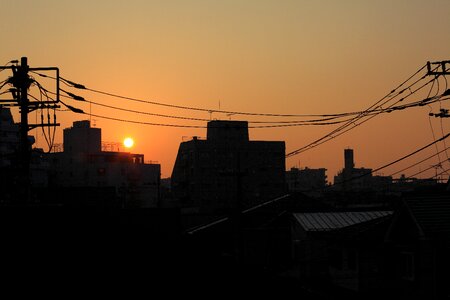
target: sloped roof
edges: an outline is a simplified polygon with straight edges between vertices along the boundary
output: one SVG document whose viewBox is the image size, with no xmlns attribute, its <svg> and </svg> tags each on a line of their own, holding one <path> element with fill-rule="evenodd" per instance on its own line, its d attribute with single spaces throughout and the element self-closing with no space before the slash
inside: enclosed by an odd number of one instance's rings
<svg viewBox="0 0 450 300">
<path fill-rule="evenodd" d="M 450 238 L 450 194 L 444 194 L 442 195 L 426 195 L 406 198 L 405 201 L 411 213 L 419 226 L 427 237 Z"/>
<path fill-rule="evenodd" d="M 368 222 L 374 220 L 392 215 L 394 211 L 363 211 L 359 212 L 326 212 L 304 213 L 297 213 L 293 214 L 296 219 L 306 231 L 314 231 L 321 232 L 330 231 Z"/>
</svg>

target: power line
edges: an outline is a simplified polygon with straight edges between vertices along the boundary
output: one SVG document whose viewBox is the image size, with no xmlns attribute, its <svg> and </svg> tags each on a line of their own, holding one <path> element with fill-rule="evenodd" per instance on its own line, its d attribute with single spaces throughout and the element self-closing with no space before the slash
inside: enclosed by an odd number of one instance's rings
<svg viewBox="0 0 450 300">
<path fill-rule="evenodd" d="M 440 162 L 425 169 L 413 174 L 407 177 L 409 178 L 413 178 L 418 175 L 425 172 L 437 167 L 441 166 L 443 162 L 441 160 Z"/>
<path fill-rule="evenodd" d="M 101 115 L 89 113 L 82 111 L 78 113 L 80 113 L 88 115 L 92 117 L 96 117 L 120 122 L 131 123 L 136 124 L 156 126 L 167 127 L 190 128 L 209 128 L 204 125 L 194 125 L 176 124 L 160 123 L 140 121 L 119 118 Z M 310 124 L 295 124 L 273 125 L 247 126 L 250 129 L 274 128 L 287 127 L 301 126 L 314 125 L 328 125 L 332 123 L 312 123 Z M 67 107 L 74 112 L 74 108 L 66 104 L 61 101 L 61 103 Z"/>
<path fill-rule="evenodd" d="M 196 107 L 184 106 L 153 101 L 132 97 L 120 95 L 114 93 L 102 91 L 86 87 L 85 85 L 79 84 L 61 77 L 59 78 L 67 85 L 79 89 L 81 89 L 108 96 L 137 102 L 142 103 L 173 108 L 198 111 L 210 113 L 220 113 L 224 114 L 245 115 L 260 116 L 283 117 L 323 117 L 338 116 L 336 115 L 330 115 L 300 114 L 283 114 L 261 113 L 248 112 L 234 111 L 229 111 Z M 35 72 L 38 75 L 55 79 L 54 77 L 53 77 Z"/>
<path fill-rule="evenodd" d="M 286 157 L 290 157 L 311 149 L 316 147 L 345 133 L 357 127 L 373 118 L 382 112 L 388 112 L 398 103 L 409 97 L 417 92 L 427 85 L 433 81 L 431 80 L 420 87 L 413 91 L 408 95 L 398 100 L 386 108 L 382 109 L 375 114 L 371 114 L 369 108 L 363 113 L 350 120 L 345 124 L 335 129 L 318 139 L 302 147 L 290 152 L 286 154 Z M 368 118 L 358 123 L 357 124 L 357 120 L 369 116 Z M 423 99 L 422 103 L 418 103 L 418 106 L 424 105 L 424 101 L 430 99 Z M 341 131 L 350 126 L 352 126 L 345 131 Z M 404 89 L 400 92 L 402 93 L 407 89 Z M 392 97 L 389 101 L 394 99 Z M 414 84 L 418 82 L 417 80 Z M 374 105 L 370 106 L 373 107 Z"/>
<path fill-rule="evenodd" d="M 351 119 L 346 119 L 338 121 L 330 122 L 325 122 L 328 121 L 338 119 L 338 117 L 331 117 L 329 118 L 308 120 L 274 121 L 261 121 L 249 120 L 248 123 L 251 124 L 297 124 L 298 126 L 309 125 L 328 125 L 337 124 L 349 121 Z M 153 113 L 149 112 L 134 110 L 100 103 L 90 100 L 84 100 L 87 102 L 99 106 L 116 110 L 127 112 L 154 116 L 168 118 L 196 121 L 210 121 L 209 119 L 170 115 Z M 375 110 L 368 112 L 368 115 L 379 112 L 384 112 L 389 113 L 395 110 L 401 110 L 407 108 L 418 106 L 422 106 L 423 103 L 422 100 L 411 104 L 394 107 L 391 107 L 388 111 L 387 109 L 379 110 Z M 432 99 L 429 103 L 433 103 L 437 100 Z"/>
<path fill-rule="evenodd" d="M 263 128 L 286 127 L 296 126 L 315 125 L 332 125 L 347 122 L 353 119 L 349 119 L 332 122 L 323 122 L 325 121 L 339 118 L 337 117 L 329 117 L 329 118 L 309 120 L 283 121 L 248 121 L 248 123 L 271 124 L 290 124 L 288 125 L 280 125 L 258 126 L 254 126 L 249 128 Z M 209 121 L 208 119 L 179 116 L 160 114 L 123 108 L 99 103 L 92 101 L 87 101 L 82 97 L 73 94 L 62 89 L 61 90 L 70 96 L 61 95 L 61 96 L 81 101 L 85 101 L 92 104 L 118 110 L 139 114 L 149 115 L 161 117 L 198 121 Z M 375 109 L 365 112 L 366 116 L 379 113 L 390 112 L 416 106 L 421 106 L 426 101 L 430 103 L 437 101 L 433 98 L 429 98 L 423 100 L 404 105 L 397 106 L 384 109 Z M 151 125 L 157 125 L 164 126 L 165 124 L 150 122 L 139 122 Z M 361 112 L 353 112 L 349 113 L 345 113 L 339 115 L 361 114 Z M 133 122 L 133 120 L 120 119 L 124 122 Z M 173 124 L 167 124 L 169 126 L 178 126 Z M 399 94 L 403 92 L 403 89 Z M 115 117 L 110 119 L 116 119 Z M 45 90 L 42 86 L 41 88 Z"/>
<path fill-rule="evenodd" d="M 157 123 L 146 122 L 142 121 L 138 121 L 123 119 L 112 117 L 104 116 L 90 113 L 82 112 L 84 114 L 94 117 L 110 120 L 122 122 L 137 124 L 146 125 L 161 126 L 166 127 L 170 127 L 191 128 L 206 128 L 206 126 L 186 125 L 169 124 Z M 63 103 L 67 108 L 71 107 L 68 105 Z"/>
<path fill-rule="evenodd" d="M 435 176 L 431 177 L 431 179 L 434 178 L 438 179 L 437 178 L 437 177 L 445 173 L 445 174 L 449 174 L 448 173 L 450 170 L 450 169 L 445 169 L 439 173 L 438 172 Z M 449 179 L 448 177 L 447 180 Z"/>
<path fill-rule="evenodd" d="M 377 168 L 372 170 L 369 172 L 356 176 L 349 178 L 338 183 L 333 184 L 338 185 L 336 184 L 342 185 L 355 180 L 371 175 L 379 171 L 395 164 L 418 153 L 430 147 L 439 142 L 444 140 L 450 136 L 450 133 L 449 133 L 439 139 L 432 142 L 408 154 L 396 160 Z M 313 191 L 315 190 L 310 190 Z"/>
<path fill-rule="evenodd" d="M 407 170 L 420 164 L 438 155 L 435 153 L 430 156 L 424 159 L 409 166 L 403 169 L 390 174 L 389 176 L 392 176 L 397 175 L 397 174 Z M 446 147 L 445 149 L 440 151 L 439 153 L 441 153 L 447 150 L 448 148 Z"/>
<path fill-rule="evenodd" d="M 372 170 L 371 174 L 379 171 L 383 169 L 399 162 L 418 153 L 435 144 L 439 142 L 444 140 L 450 136 L 450 133 L 447 133 L 446 135 L 416 150 L 411 153 L 400 158 L 394 161 L 376 169 Z"/>
<path fill-rule="evenodd" d="M 248 121 L 248 123 L 253 123 L 284 124 L 286 125 L 277 125 L 255 126 L 249 126 L 249 128 L 264 128 L 287 127 L 297 126 L 318 125 L 329 125 L 341 123 L 348 120 L 344 120 L 332 122 L 322 122 L 328 120 L 336 119 L 338 117 L 331 117 L 329 118 L 313 120 L 289 121 Z M 60 95 L 60 96 L 65 98 L 85 101 L 85 102 L 96 105 L 112 109 L 128 112 L 139 114 L 149 115 L 161 117 L 180 119 L 186 120 L 199 121 L 211 121 L 208 119 L 196 118 L 159 114 L 153 113 L 128 109 L 123 108 L 99 103 L 93 101 L 87 100 L 79 96 L 67 92 L 62 90 L 70 96 Z M 135 123 L 147 125 L 162 126 L 179 127 L 207 128 L 204 126 L 192 126 L 184 125 L 168 124 L 149 122 L 137 121 L 105 116 L 98 116 L 102 118 L 124 122 Z M 45 90 L 48 93 L 55 94 L 47 90 L 39 85 L 41 89 Z M 68 106 L 65 102 L 60 101 L 63 105 Z M 75 109 L 71 106 L 69 110 L 73 111 Z M 81 112 L 89 115 L 94 116 L 84 112 Z"/>
<path fill-rule="evenodd" d="M 327 114 L 283 114 L 261 113 L 252 112 L 234 111 L 229 111 L 212 109 L 196 107 L 185 106 L 170 104 L 154 101 L 146 100 L 138 98 L 125 96 L 112 93 L 89 88 L 82 84 L 79 84 L 61 77 L 60 76 L 61 81 L 67 85 L 79 89 L 81 89 L 101 94 L 117 98 L 138 102 L 148 104 L 180 109 L 189 110 L 199 111 L 211 113 L 219 113 L 226 114 L 243 115 L 260 116 L 283 117 L 324 117 L 347 116 L 349 113 Z M 427 66 L 424 65 L 406 80 L 394 89 L 388 94 L 370 107 L 369 109 L 383 100 L 393 93 L 420 72 Z M 55 79 L 54 77 L 36 72 L 34 73 L 43 77 L 47 77 Z M 405 89 L 401 91 L 400 90 L 399 94 L 403 93 L 406 89 Z M 356 114 L 362 112 L 353 112 L 350 114 Z"/>
<path fill-rule="evenodd" d="M 140 121 L 133 120 L 120 118 L 112 117 L 101 115 L 96 115 L 82 111 L 76 111 L 76 112 L 85 114 L 91 116 L 122 122 L 132 123 L 137 124 L 157 126 L 171 127 L 194 128 L 207 128 L 206 126 L 194 125 L 174 124 L 160 123 Z M 267 128 L 293 127 L 298 126 L 309 126 L 332 125 L 348 121 L 349 120 L 340 120 L 342 121 L 330 122 L 325 122 L 297 123 L 285 124 L 271 125 L 249 126 L 250 129 Z M 126 109 L 105 105 L 90 101 L 85 101 L 94 105 L 98 105 L 130 112 L 142 114 L 147 115 L 158 115 L 151 113 L 138 111 Z M 408 108 L 416 106 L 421 106 L 421 100 L 416 103 L 408 105 Z M 67 107 L 70 107 L 70 110 L 74 111 L 75 108 L 66 104 L 60 100 L 60 102 Z M 197 120 L 193 118 L 188 118 L 172 116 L 172 117 L 181 119 Z M 394 106 L 391 110 L 397 110 Z M 400 108 L 404 110 L 404 107 Z"/>
<path fill-rule="evenodd" d="M 206 122 L 211 120 L 210 119 L 189 117 L 172 115 L 152 113 L 150 112 L 134 110 L 115 106 L 100 103 L 90 100 L 85 100 L 83 97 L 83 101 L 99 106 L 116 110 L 138 114 L 150 115 L 153 116 L 178 119 L 196 121 L 202 121 Z M 276 121 L 257 121 L 249 120 L 248 123 L 253 124 L 251 123 L 266 124 L 298 124 L 299 126 L 304 125 L 309 125 L 306 123 L 317 123 L 313 125 L 327 125 L 341 123 L 347 120 L 333 122 L 324 122 L 329 120 L 337 119 L 339 117 L 330 117 L 328 118 L 308 120 L 304 120 Z M 66 92 L 67 91 L 61 90 L 71 95 L 69 96 L 60 95 L 70 99 L 80 100 L 80 97 L 71 93 Z M 325 123 L 319 123 L 323 122 Z"/>
<path fill-rule="evenodd" d="M 85 101 L 92 104 L 118 110 L 140 114 L 143 114 L 161 117 L 181 119 L 187 120 L 200 121 L 210 121 L 210 119 L 170 115 L 162 114 L 158 114 L 149 112 L 139 111 L 118 107 L 110 105 L 103 104 L 90 100 L 86 100 L 82 97 L 74 94 L 70 92 L 64 90 L 60 88 L 60 90 L 67 94 L 69 96 L 61 95 L 59 96 L 81 101 Z M 322 124 L 318 123 L 331 120 L 336 119 L 343 116 L 348 116 L 354 114 L 358 114 L 361 112 L 350 112 L 346 113 L 328 115 L 331 117 L 325 117 L 321 119 L 303 120 L 277 121 L 257 121 L 249 120 L 248 123 L 273 124 L 294 124 L 313 123 L 317 123 L 316 125 L 324 125 L 337 124 L 346 121 L 329 122 Z M 55 94 L 47 90 L 41 86 L 41 88 L 45 90 L 48 93 Z M 50 76 L 40 74 L 36 72 L 35 73 L 42 76 L 48 77 Z"/>
<path fill-rule="evenodd" d="M 381 113 L 390 112 L 415 106 L 420 106 L 424 105 L 424 101 L 431 103 L 435 102 L 434 99 L 430 98 L 417 102 L 400 106 L 394 106 L 409 97 L 430 83 L 434 83 L 435 78 L 413 91 L 410 88 L 426 77 L 426 75 L 422 77 L 403 89 L 398 90 L 424 69 L 428 65 L 424 65 L 412 75 L 389 93 L 362 112 L 357 112 L 337 114 L 306 115 L 286 114 L 272 114 L 245 112 L 217 110 L 196 107 L 182 106 L 164 103 L 119 95 L 113 93 L 92 89 L 85 86 L 60 77 L 61 81 L 68 86 L 114 97 L 148 104 L 159 105 L 174 108 L 201 111 L 210 113 L 214 112 L 241 115 L 269 116 L 276 117 L 332 117 L 357 115 L 355 117 L 345 120 L 341 120 L 334 122 L 324 122 L 324 120 L 304 120 L 275 122 L 259 121 L 254 121 L 254 123 L 269 123 L 278 125 L 256 126 L 248 128 L 268 128 L 298 126 L 307 124 L 310 125 L 331 125 L 333 124 L 346 123 L 324 136 L 305 146 L 287 154 L 286 157 L 292 156 L 322 144 L 366 122 Z M 113 109 L 116 109 L 128 112 L 180 119 L 196 121 L 208 121 L 206 119 L 169 115 L 158 114 L 122 108 L 90 101 L 89 103 Z M 205 126 L 187 125 L 166 124 L 123 119 L 105 116 L 95 115 L 100 118 L 132 123 L 151 125 L 175 127 L 205 128 Z M 382 107 L 408 90 L 411 93 L 393 103 L 386 108 Z M 76 98 L 74 94 L 64 91 L 69 95 L 76 100 L 81 100 Z M 46 75 L 35 73 L 41 76 L 48 77 L 53 77 Z M 357 121 L 366 118 L 359 122 Z"/>
</svg>

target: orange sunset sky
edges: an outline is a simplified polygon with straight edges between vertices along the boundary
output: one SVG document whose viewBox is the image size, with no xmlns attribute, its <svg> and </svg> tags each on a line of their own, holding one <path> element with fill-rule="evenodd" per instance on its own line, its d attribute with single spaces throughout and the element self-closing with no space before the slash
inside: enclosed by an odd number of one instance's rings
<svg viewBox="0 0 450 300">
<path fill-rule="evenodd" d="M 235 0 L 219 1 L 88 0 L 0 0 L 0 66 L 26 55 L 30 67 L 59 66 L 62 77 L 83 84 L 92 89 L 155 102 L 214 110 L 239 111 L 278 114 L 329 114 L 360 111 L 368 108 L 430 61 L 450 60 L 450 0 L 361 0 L 295 1 Z M 343 149 L 354 148 L 356 167 L 378 168 L 415 150 L 450 132 L 449 119 L 430 118 L 429 113 L 449 106 L 443 102 L 382 114 L 334 139 L 286 160 L 286 169 L 293 167 L 327 168 L 330 181 L 343 166 Z M 158 161 L 161 165 L 163 178 L 171 175 L 179 144 L 185 137 L 206 136 L 206 129 L 137 124 L 92 117 L 96 127 L 102 128 L 103 141 L 120 142 L 127 136 L 133 137 L 136 145 L 128 151 L 144 154 L 146 160 Z M 62 86 L 67 90 L 97 103 L 148 113 L 207 120 L 211 119 L 261 121 L 297 120 L 300 118 L 283 118 L 237 115 L 215 112 L 186 110 L 130 101 Z M 340 125 L 250 128 L 250 139 L 255 140 L 284 140 L 287 154 L 327 134 Z M 145 123 L 184 126 L 206 126 L 206 121 L 171 118 L 122 111 L 66 99 L 62 101 L 94 114 Z M 445 143 L 439 143 L 413 157 L 379 172 L 389 175 L 445 148 Z M 87 119 L 91 117 L 64 111 L 57 111 L 57 120 L 62 125 L 56 130 L 55 143 L 62 143 L 62 129 L 71 126 L 73 121 Z M 416 101 L 444 91 L 446 86 L 445 77 L 414 95 L 407 101 Z M 447 152 L 404 172 L 408 176 L 446 159 Z M 48 150 L 42 131 L 33 130 L 38 146 Z M 55 81 L 32 75 L 51 91 Z M 432 169 L 417 176 L 428 178 L 440 170 Z M 0 73 L 0 82 L 12 74 L 9 69 Z M 31 122 L 40 117 L 33 113 L 28 116 Z M 448 169 L 449 163 L 444 161 L 441 169 Z M 426 73 L 423 69 L 418 78 Z M 17 111 L 13 110 L 17 122 Z"/>
</svg>

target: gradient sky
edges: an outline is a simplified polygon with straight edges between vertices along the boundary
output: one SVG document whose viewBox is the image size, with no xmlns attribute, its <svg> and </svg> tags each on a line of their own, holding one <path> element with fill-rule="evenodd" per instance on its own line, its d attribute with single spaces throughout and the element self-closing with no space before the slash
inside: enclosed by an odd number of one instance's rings
<svg viewBox="0 0 450 300">
<path fill-rule="evenodd" d="M 222 1 L 80 0 L 76 1 L 54 0 L 0 0 L 0 34 L 1 38 L 0 64 L 27 55 L 30 66 L 58 66 L 63 77 L 95 89 L 127 96 L 178 105 L 237 111 L 289 114 L 326 114 L 362 110 L 370 106 L 428 62 L 450 59 L 450 0 L 402 0 L 254 1 Z M 343 166 L 343 149 L 349 147 L 355 150 L 356 167 L 378 168 L 429 143 L 449 130 L 448 120 L 429 119 L 428 112 L 438 112 L 439 104 L 381 115 L 329 142 L 287 160 L 286 169 L 295 166 L 315 168 L 325 167 L 330 180 Z M 96 126 L 102 128 L 103 141 L 120 142 L 128 135 L 136 139 L 132 152 L 145 154 L 146 160 L 158 161 L 162 168 L 162 177 L 170 177 L 180 141 L 187 137 L 206 136 L 206 129 L 176 128 L 132 124 L 93 118 Z M 285 140 L 287 153 L 299 148 L 336 128 L 331 126 L 260 129 L 250 129 L 250 138 L 256 140 Z M 96 102 L 147 112 L 208 119 L 248 120 L 246 117 L 203 113 L 140 104 L 87 92 L 70 90 Z M 169 124 L 207 125 L 203 123 L 120 112 L 67 100 L 66 102 L 95 114 L 139 121 Z M 71 126 L 73 121 L 89 118 L 69 112 L 57 112 L 57 119 L 61 124 L 56 133 L 56 143 L 62 143 L 62 129 Z M 382 171 L 385 176 L 437 151 L 433 147 L 414 158 Z M 41 132 L 34 131 L 40 147 L 47 148 Z M 427 168 L 437 161 L 428 161 L 408 173 Z M 426 177 L 434 174 L 435 169 L 420 175 Z M 9 70 L 0 73 L 0 81 L 4 79 Z M 36 77 L 50 88 L 52 83 Z"/>
</svg>

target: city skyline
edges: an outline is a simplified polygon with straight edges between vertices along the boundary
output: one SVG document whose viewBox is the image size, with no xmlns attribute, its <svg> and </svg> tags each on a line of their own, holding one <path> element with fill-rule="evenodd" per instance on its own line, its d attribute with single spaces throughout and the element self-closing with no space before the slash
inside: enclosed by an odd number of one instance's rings
<svg viewBox="0 0 450 300">
<path fill-rule="evenodd" d="M 1 1 L 8 14 L 2 20 L 2 35 L 4 42 L 0 65 L 27 55 L 30 66 L 57 66 L 63 77 L 96 90 L 178 106 L 208 108 L 212 110 L 241 111 L 274 114 L 331 114 L 365 110 L 388 93 L 429 61 L 449 60 L 450 42 L 445 38 L 450 32 L 450 22 L 445 14 L 450 6 L 447 1 L 409 1 L 381 2 L 357 1 L 310 3 L 302 1 L 272 1 L 215 3 L 208 1 L 159 2 L 149 1 L 78 3 L 47 1 Z M 429 118 L 429 113 L 438 113 L 444 102 L 430 106 L 417 107 L 381 115 L 331 141 L 286 160 L 286 169 L 295 166 L 327 169 L 329 180 L 343 167 L 342 151 L 346 148 L 356 149 L 356 166 L 376 168 L 399 158 L 445 135 L 448 127 L 445 119 Z M 147 159 L 161 163 L 162 177 L 170 177 L 179 144 L 185 136 L 206 136 L 206 128 L 183 128 L 126 123 L 92 117 L 98 127 L 103 129 L 105 141 L 117 142 L 130 135 L 135 140 L 134 153 L 143 153 Z M 92 102 L 138 111 L 197 119 L 252 120 L 266 121 L 270 118 L 245 117 L 223 113 L 198 112 L 131 102 L 98 94 L 74 90 Z M 251 140 L 286 140 L 286 154 L 302 147 L 335 129 L 338 125 L 249 129 Z M 103 106 L 66 100 L 70 104 L 96 115 L 112 116 L 122 119 L 161 124 L 191 125 L 206 127 L 206 122 L 114 111 Z M 82 120 L 90 117 L 62 111 L 56 114 L 61 125 L 56 132 L 55 143 L 62 143 L 62 130 L 76 120 Z M 388 175 L 443 149 L 442 142 L 439 149 L 432 147 L 417 157 L 386 170 L 383 175 Z M 427 87 L 414 101 L 448 88 L 445 81 L 440 81 L 441 86 Z M 42 133 L 33 130 L 38 146 L 46 148 Z M 50 81 L 34 75 L 35 79 L 52 88 Z M 0 81 L 11 75 L 4 70 L 0 75 Z M 424 169 L 437 161 L 417 167 Z M 25 22 L 14 22 L 19 15 Z M 424 177 L 435 174 L 432 168 Z"/>
</svg>

